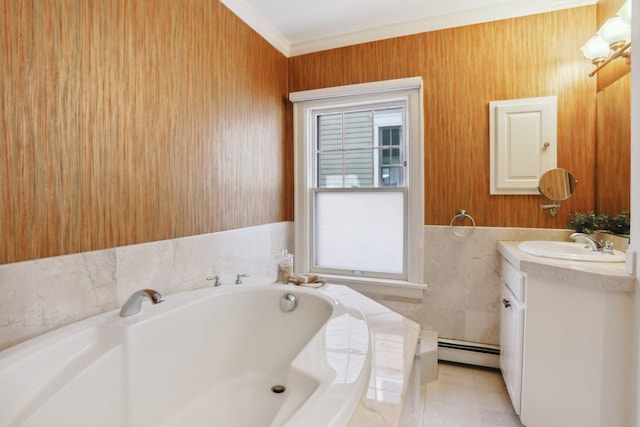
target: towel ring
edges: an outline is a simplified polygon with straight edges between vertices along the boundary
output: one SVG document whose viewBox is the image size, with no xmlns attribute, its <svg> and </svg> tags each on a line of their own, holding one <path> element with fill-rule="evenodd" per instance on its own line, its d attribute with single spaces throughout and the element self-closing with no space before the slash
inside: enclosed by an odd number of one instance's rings
<svg viewBox="0 0 640 427">
<path fill-rule="evenodd" d="M 475 231 L 476 225 L 475 221 L 472 216 L 471 217 L 467 212 L 463 209 L 459 211 L 452 219 L 450 223 L 450 229 L 453 234 L 458 237 L 466 237 L 470 235 Z M 465 233 L 458 233 L 454 227 L 454 223 L 456 220 L 460 220 L 464 223 L 467 218 L 471 221 L 472 225 L 469 232 Z"/>
</svg>

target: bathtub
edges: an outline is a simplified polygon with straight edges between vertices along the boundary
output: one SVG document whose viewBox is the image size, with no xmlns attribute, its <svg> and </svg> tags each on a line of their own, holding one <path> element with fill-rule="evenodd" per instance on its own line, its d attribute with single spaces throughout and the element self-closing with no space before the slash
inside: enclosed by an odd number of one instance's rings
<svg viewBox="0 0 640 427">
<path fill-rule="evenodd" d="M 115 310 L 68 326 L 23 343 L 0 353 L 0 426 L 66 427 L 81 426 L 179 427 L 232 426 L 312 427 L 345 426 L 366 389 L 371 361 L 370 333 L 364 316 L 357 306 L 329 290 L 302 288 L 289 285 L 233 285 L 203 289 L 167 296 L 163 303 L 155 305 L 144 303 L 139 314 L 124 318 Z M 279 301 L 286 292 L 295 295 L 298 306 L 291 312 L 281 311 Z"/>
</svg>

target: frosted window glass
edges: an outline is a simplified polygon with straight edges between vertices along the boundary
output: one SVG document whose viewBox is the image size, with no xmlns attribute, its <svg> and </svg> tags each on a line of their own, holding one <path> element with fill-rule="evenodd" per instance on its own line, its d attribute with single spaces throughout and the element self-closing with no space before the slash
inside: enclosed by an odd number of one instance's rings
<svg viewBox="0 0 640 427">
<path fill-rule="evenodd" d="M 404 191 L 371 192 L 355 191 L 333 192 L 319 192 L 315 192 L 315 258 L 316 268 L 342 269 L 369 272 L 392 273 L 400 274 L 404 272 Z"/>
</svg>

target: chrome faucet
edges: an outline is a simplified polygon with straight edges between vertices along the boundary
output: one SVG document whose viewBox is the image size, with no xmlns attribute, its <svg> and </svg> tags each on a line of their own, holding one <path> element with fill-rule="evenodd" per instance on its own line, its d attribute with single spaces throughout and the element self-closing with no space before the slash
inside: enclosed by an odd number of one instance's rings
<svg viewBox="0 0 640 427">
<path fill-rule="evenodd" d="M 593 237 L 587 234 L 583 233 L 574 233 L 569 236 L 575 241 L 578 242 L 579 240 L 585 242 L 586 244 L 585 248 L 590 247 L 592 251 L 603 251 L 603 246 L 601 242 L 597 240 Z"/>
<path fill-rule="evenodd" d="M 164 301 L 164 297 L 158 292 L 154 290 L 150 289 L 143 289 L 145 290 L 140 290 L 132 294 L 125 303 L 122 308 L 120 312 L 120 316 L 123 317 L 131 316 L 140 312 L 142 300 L 146 297 L 150 299 L 153 304 L 156 304 Z"/>
</svg>

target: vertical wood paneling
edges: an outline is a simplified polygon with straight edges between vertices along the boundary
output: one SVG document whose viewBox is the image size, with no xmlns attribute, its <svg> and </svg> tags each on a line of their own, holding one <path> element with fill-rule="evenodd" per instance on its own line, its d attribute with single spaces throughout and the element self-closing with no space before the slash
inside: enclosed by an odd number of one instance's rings
<svg viewBox="0 0 640 427">
<path fill-rule="evenodd" d="M 0 207 L 0 236 L 4 240 L 1 259 L 18 260 L 26 254 L 34 253 L 34 232 L 32 228 L 32 213 L 36 202 L 35 191 L 35 177 L 33 171 L 36 166 L 34 146 L 31 142 L 35 138 L 37 113 L 35 99 L 32 94 L 37 93 L 37 82 L 28 83 L 27 76 L 31 73 L 34 56 L 34 36 L 32 30 L 33 4 L 29 2 L 18 2 L 4 0 L 2 4 L 4 16 L 12 16 L 12 26 L 2 25 L 0 29 L 3 46 L 10 46 L 12 49 L 3 49 L 0 71 L 3 77 L 9 75 L 17 77 L 11 80 L 3 79 L 0 88 L 0 113 L 2 130 L 0 134 Z M 10 127 L 4 124 L 9 120 L 14 121 Z"/>
<path fill-rule="evenodd" d="M 0 70 L 2 74 L 0 124 L 0 197 L 1 263 L 178 237 L 292 219 L 285 166 L 291 155 L 286 133 L 287 60 L 217 1 L 125 0 L 40 0 L 22 1 L 0 0 Z"/>
<path fill-rule="evenodd" d="M 289 89 L 294 91 L 422 75 L 424 81 L 425 117 L 425 223 L 447 225 L 458 210 L 464 208 L 483 226 L 566 227 L 568 212 L 594 209 L 595 101 L 595 80 L 587 77 L 592 65 L 581 55 L 580 46 L 592 35 L 595 24 L 595 5 L 533 16 L 420 34 L 294 57 L 289 59 Z M 540 211 L 539 205 L 545 201 L 539 196 L 489 196 L 489 142 L 488 101 L 558 95 L 558 165 L 571 171 L 580 183 L 575 197 L 565 203 L 555 219 Z"/>
<path fill-rule="evenodd" d="M 598 213 L 606 213 L 612 215 L 616 215 L 623 211 L 629 212 L 630 208 L 630 145 L 631 137 L 630 133 L 631 123 L 631 77 L 629 73 L 597 94 L 597 122 L 596 183 L 596 202 L 594 210 Z"/>
<path fill-rule="evenodd" d="M 203 0 L 130 2 L 125 0 L 96 0 L 22 1 L 0 0 L 0 166 L 0 236 L 0 263 L 117 246 L 292 219 L 291 108 L 285 101 L 288 88 L 292 91 L 421 75 L 425 82 L 425 144 L 426 224 L 447 224 L 458 209 L 466 208 L 480 225 L 564 227 L 568 212 L 594 208 L 595 80 L 586 77 L 592 66 L 582 58 L 579 48 L 596 30 L 594 6 L 380 41 L 292 58 L 288 61 L 218 2 Z M 559 165 L 572 171 L 579 180 L 578 192 L 553 219 L 539 212 L 540 196 L 488 196 L 488 101 L 557 94 L 559 101 Z M 622 5 L 620 0 L 601 1 L 615 11 Z M 599 86 L 616 78 L 598 77 Z M 598 18 L 606 12 L 598 3 Z"/>
</svg>

